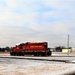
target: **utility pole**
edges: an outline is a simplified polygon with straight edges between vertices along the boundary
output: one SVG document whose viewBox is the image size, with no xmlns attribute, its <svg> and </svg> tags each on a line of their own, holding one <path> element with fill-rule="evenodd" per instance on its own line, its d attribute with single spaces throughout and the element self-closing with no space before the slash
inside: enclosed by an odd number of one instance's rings
<svg viewBox="0 0 75 75">
<path fill-rule="evenodd" d="M 69 33 L 68 36 L 68 41 L 67 45 L 68 49 L 68 56 L 69 54 Z"/>
</svg>

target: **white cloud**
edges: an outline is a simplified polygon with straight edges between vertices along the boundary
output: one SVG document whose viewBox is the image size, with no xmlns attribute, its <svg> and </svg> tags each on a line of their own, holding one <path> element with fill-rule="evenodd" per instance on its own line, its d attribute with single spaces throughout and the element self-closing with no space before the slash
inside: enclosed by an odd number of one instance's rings
<svg viewBox="0 0 75 75">
<path fill-rule="evenodd" d="M 75 1 L 73 0 L 44 0 L 43 3 L 45 5 L 53 7 L 59 9 L 61 8 L 61 10 L 64 9 L 68 8 L 68 9 L 73 7 L 74 9 L 73 5 L 74 7 L 74 3 Z"/>
<path fill-rule="evenodd" d="M 60 22 L 62 23 L 59 22 L 58 23 L 54 23 L 56 24 L 52 26 L 51 29 L 52 33 L 57 34 L 67 34 L 68 33 L 70 28 L 68 27 L 70 26 L 63 24 L 65 23 Z"/>
<path fill-rule="evenodd" d="M 7 7 L 14 8 L 16 8 L 17 4 L 16 0 L 6 0 Z"/>
<path fill-rule="evenodd" d="M 1 5 L 0 6 L 0 32 L 1 38 L 0 36 L 1 44 L 6 46 L 7 44 L 13 46 L 11 45 L 18 43 L 16 42 L 32 41 L 49 41 L 50 45 L 54 45 L 57 44 L 57 46 L 63 38 L 63 42 L 64 41 L 63 37 L 62 39 L 58 39 L 61 38 L 56 36 L 57 34 L 58 36 L 70 33 L 74 33 L 74 31 L 70 29 L 74 29 L 75 28 L 74 24 L 75 24 L 74 20 L 75 20 L 74 16 L 75 18 L 74 1 L 72 0 L 67 1 L 59 0 L 61 1 L 57 0 L 6 0 L 6 2 L 4 1 L 6 4 L 5 6 Z M 44 6 L 45 7 L 48 6 L 47 8 L 51 8 L 53 10 L 46 10 L 46 7 L 44 10 Z M 40 9 L 41 7 L 41 11 Z M 59 40 L 59 43 L 58 42 Z"/>
</svg>

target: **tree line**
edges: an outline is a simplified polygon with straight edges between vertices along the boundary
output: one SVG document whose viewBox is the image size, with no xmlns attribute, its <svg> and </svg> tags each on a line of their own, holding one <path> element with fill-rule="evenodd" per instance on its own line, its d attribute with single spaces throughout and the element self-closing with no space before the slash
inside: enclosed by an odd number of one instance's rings
<svg viewBox="0 0 75 75">
<path fill-rule="evenodd" d="M 55 52 L 62 52 L 62 49 L 71 49 L 71 47 L 67 48 L 63 46 L 59 46 L 54 48 L 55 50 Z"/>
<path fill-rule="evenodd" d="M 0 47 L 0 52 L 10 52 L 11 48 L 12 47 L 7 47 L 9 46 L 1 48 Z"/>
</svg>

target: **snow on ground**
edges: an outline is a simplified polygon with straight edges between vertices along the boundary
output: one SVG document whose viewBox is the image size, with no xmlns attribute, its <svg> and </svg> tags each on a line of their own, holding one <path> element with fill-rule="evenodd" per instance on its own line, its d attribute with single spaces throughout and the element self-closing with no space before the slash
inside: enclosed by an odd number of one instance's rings
<svg viewBox="0 0 75 75">
<path fill-rule="evenodd" d="M 73 71 L 75 70 L 75 64 L 66 63 L 60 62 L 45 61 L 33 60 L 19 59 L 14 59 L 4 58 L 0 58 L 0 75 L 60 75 L 68 72 Z"/>
<path fill-rule="evenodd" d="M 74 54 L 69 54 L 69 57 L 67 54 L 57 53 L 53 53 L 53 55 L 49 57 L 31 57 L 25 56 L 27 57 L 23 56 L 18 57 L 20 56 L 17 57 L 22 58 L 32 58 L 41 59 L 45 59 L 54 60 L 52 59 L 57 60 L 69 60 L 69 62 L 74 62 L 72 63 L 67 63 L 61 62 L 47 61 L 32 60 L 22 59 L 13 59 L 9 58 L 11 59 L 7 58 L 0 58 L 0 75 L 60 75 L 75 71 L 75 54 L 73 53 Z M 4 53 L 5 54 L 0 54 L 0 57 L 10 57 L 10 54 Z"/>
</svg>

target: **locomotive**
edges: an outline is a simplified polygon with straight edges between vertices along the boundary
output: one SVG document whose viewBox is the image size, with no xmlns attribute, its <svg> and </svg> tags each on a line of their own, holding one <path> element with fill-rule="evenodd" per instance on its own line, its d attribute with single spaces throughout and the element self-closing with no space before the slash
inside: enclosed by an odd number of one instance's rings
<svg viewBox="0 0 75 75">
<path fill-rule="evenodd" d="M 12 48 L 10 52 L 10 55 L 13 56 L 21 56 L 28 55 L 41 56 L 51 56 L 52 52 L 51 52 L 49 47 L 48 49 L 48 43 L 46 42 L 25 42 L 27 43 L 22 43 L 13 47 Z"/>
</svg>

